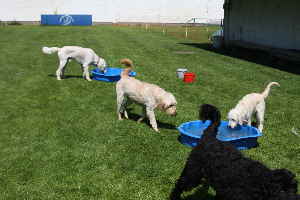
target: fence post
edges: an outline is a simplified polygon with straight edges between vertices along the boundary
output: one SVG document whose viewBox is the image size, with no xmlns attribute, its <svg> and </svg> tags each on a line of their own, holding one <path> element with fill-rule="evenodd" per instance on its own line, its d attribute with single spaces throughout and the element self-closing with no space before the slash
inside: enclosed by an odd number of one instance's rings
<svg viewBox="0 0 300 200">
<path fill-rule="evenodd" d="M 188 27 L 186 23 L 185 34 L 186 39 L 188 36 Z"/>
<path fill-rule="evenodd" d="M 164 36 L 166 32 L 165 28 L 166 30 L 166 25 L 165 24 L 161 25 L 163 26 L 163 34 Z"/>
</svg>

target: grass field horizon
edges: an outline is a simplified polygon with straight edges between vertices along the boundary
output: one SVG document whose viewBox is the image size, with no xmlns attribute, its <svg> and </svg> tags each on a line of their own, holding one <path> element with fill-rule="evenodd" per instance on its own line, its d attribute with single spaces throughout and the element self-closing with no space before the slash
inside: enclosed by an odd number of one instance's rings
<svg viewBox="0 0 300 200">
<path fill-rule="evenodd" d="M 136 27 L 103 26 L 81 27 L 13 26 L 0 27 L 0 60 L 2 65 L 0 69 L 0 87 L 1 91 L 0 106 L 0 199 L 102 199 L 109 200 L 122 199 L 135 200 L 166 199 L 180 174 L 191 148 L 184 146 L 178 142 L 179 133 L 175 128 L 186 121 L 197 120 L 199 104 L 208 103 L 216 105 L 220 110 L 224 121 L 228 111 L 245 95 L 252 92 L 261 92 L 270 81 L 280 82 L 280 87 L 273 87 L 267 100 L 263 136 L 258 139 L 259 147 L 242 152 L 247 156 L 262 162 L 271 168 L 286 168 L 295 173 L 300 182 L 300 138 L 290 131 L 294 128 L 300 132 L 300 76 L 249 61 L 224 55 L 188 44 L 209 44 L 207 33 L 203 28 L 204 33 L 188 39 L 183 38 L 181 34 L 163 34 L 157 30 L 149 31 Z M 141 114 L 141 108 L 135 105 L 130 106 L 130 120 L 117 121 L 115 84 L 96 81 L 88 82 L 83 79 L 80 67 L 74 60 L 68 65 L 65 74 L 67 78 L 61 81 L 56 80 L 55 73 L 58 63 L 57 55 L 45 55 L 40 50 L 44 47 L 74 45 L 92 48 L 100 56 L 106 59 L 110 66 L 120 67 L 119 60 L 123 58 L 130 58 L 134 63 L 137 79 L 156 84 L 175 95 L 178 103 L 178 114 L 175 118 L 157 111 L 156 116 L 160 133 L 154 132 L 147 123 L 136 123 L 135 119 Z M 184 67 L 197 75 L 196 83 L 186 84 L 176 78 L 176 69 Z M 185 194 L 186 199 L 195 200 L 200 198 L 213 199 L 213 189 L 207 193 L 200 190 Z M 194 52 L 190 54 L 177 54 L 178 51 Z"/>
</svg>

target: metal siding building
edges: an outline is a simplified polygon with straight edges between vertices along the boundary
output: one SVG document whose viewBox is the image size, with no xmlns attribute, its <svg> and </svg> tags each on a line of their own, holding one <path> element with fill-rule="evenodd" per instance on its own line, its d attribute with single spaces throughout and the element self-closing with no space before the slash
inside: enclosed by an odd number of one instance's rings
<svg viewBox="0 0 300 200">
<path fill-rule="evenodd" d="M 278 49 L 285 50 L 300 50 L 300 4 L 299 0 L 250 0 L 225 0 L 224 7 L 224 41 L 226 46 L 230 46 L 235 45 L 266 50 Z"/>
<path fill-rule="evenodd" d="M 0 11 L 0 20 L 5 21 L 40 21 L 40 14 L 89 14 L 93 16 L 93 22 L 142 22 L 165 23 L 183 23 L 192 18 L 202 18 L 202 19 L 212 23 L 217 22 L 218 24 L 222 18 L 223 20 L 223 0 L 191 0 L 187 1 L 177 0 L 125 0 L 74 0 L 6 0 L 2 0 Z"/>
</svg>

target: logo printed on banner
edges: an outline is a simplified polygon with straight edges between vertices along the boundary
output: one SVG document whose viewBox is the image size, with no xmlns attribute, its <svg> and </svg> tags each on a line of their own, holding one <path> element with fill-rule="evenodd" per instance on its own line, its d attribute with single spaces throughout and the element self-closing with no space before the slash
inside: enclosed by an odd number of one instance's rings
<svg viewBox="0 0 300 200">
<path fill-rule="evenodd" d="M 59 22 L 63 25 L 69 25 L 73 23 L 74 21 L 73 17 L 69 15 L 64 15 L 59 18 Z"/>
</svg>

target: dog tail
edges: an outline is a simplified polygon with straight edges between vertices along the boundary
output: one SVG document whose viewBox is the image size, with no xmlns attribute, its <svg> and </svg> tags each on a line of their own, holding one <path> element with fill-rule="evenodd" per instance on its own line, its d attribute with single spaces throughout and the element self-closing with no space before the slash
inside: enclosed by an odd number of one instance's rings
<svg viewBox="0 0 300 200">
<path fill-rule="evenodd" d="M 42 50 L 43 53 L 48 54 L 52 54 L 58 51 L 59 51 L 60 48 L 56 47 L 43 47 Z"/>
<path fill-rule="evenodd" d="M 121 75 L 121 77 L 129 76 L 130 71 L 131 71 L 133 66 L 133 62 L 129 59 L 125 58 L 126 59 L 122 59 L 121 58 L 120 63 L 126 67 L 122 72 Z"/>
<path fill-rule="evenodd" d="M 209 136 L 216 137 L 217 135 L 219 125 L 220 127 L 221 121 L 221 115 L 219 110 L 215 106 L 208 104 L 204 104 L 200 106 L 199 116 L 200 120 L 204 121 L 209 120 L 211 121 L 211 124 L 204 130 L 203 137 L 207 137 Z"/>
<path fill-rule="evenodd" d="M 262 93 L 262 94 L 264 98 L 268 97 L 270 90 L 272 85 L 276 85 L 279 86 L 281 85 L 277 82 L 270 82 Z"/>
</svg>

